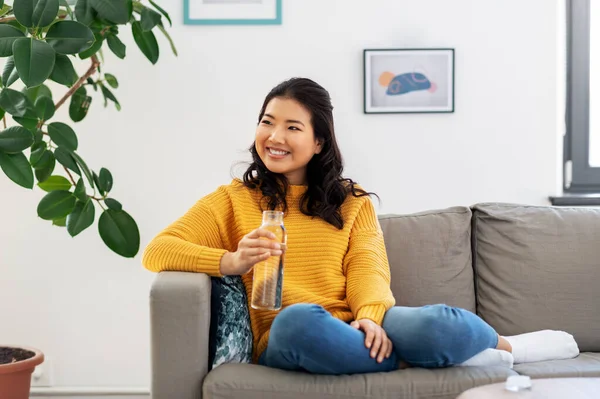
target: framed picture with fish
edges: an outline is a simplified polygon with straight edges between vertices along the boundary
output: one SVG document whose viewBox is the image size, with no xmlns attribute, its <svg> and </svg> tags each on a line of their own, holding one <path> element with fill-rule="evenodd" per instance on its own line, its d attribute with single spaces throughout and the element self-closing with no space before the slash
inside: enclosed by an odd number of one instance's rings
<svg viewBox="0 0 600 399">
<path fill-rule="evenodd" d="M 184 0 L 184 24 L 191 25 L 280 25 L 282 22 L 282 17 L 281 0 Z"/>
<path fill-rule="evenodd" d="M 454 113 L 454 77 L 455 73 L 454 48 L 409 48 L 405 49 L 364 49 L 364 113 Z"/>
</svg>

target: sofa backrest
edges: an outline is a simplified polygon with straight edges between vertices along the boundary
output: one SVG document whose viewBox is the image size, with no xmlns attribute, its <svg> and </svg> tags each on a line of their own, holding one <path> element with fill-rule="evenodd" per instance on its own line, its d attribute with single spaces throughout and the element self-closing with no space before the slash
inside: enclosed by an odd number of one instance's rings
<svg viewBox="0 0 600 399">
<path fill-rule="evenodd" d="M 391 286 L 398 306 L 422 306 L 428 304 L 442 303 L 475 311 L 475 299 L 470 238 L 471 234 L 471 210 L 466 207 L 454 207 L 446 209 L 423 212 L 407 215 L 382 215 L 379 219 L 384 234 L 392 281 Z"/>
<path fill-rule="evenodd" d="M 473 210 L 473 242 L 478 314 L 504 336 L 544 329 L 564 330 L 574 335 L 581 351 L 600 351 L 600 208 L 566 208 L 488 203 L 474 205 Z"/>
</svg>

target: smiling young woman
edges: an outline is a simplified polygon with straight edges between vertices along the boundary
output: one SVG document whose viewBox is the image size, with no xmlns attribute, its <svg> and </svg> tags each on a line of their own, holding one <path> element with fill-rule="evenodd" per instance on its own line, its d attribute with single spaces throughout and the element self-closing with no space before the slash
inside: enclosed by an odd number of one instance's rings
<svg viewBox="0 0 600 399">
<path fill-rule="evenodd" d="M 390 271 L 382 232 L 369 194 L 343 174 L 343 162 L 335 134 L 331 100 L 328 91 L 310 79 L 294 78 L 277 85 L 266 97 L 258 118 L 254 142 L 250 147 L 252 162 L 241 180 L 237 179 L 199 200 L 188 212 L 157 235 L 144 251 L 143 265 L 155 272 L 171 270 L 206 273 L 211 276 L 241 276 L 246 292 L 252 292 L 252 266 L 272 256 L 282 255 L 282 247 L 269 240 L 262 240 L 270 233 L 256 228 L 261 222 L 263 209 L 284 211 L 288 240 L 281 312 L 249 309 L 253 338 L 253 358 L 255 362 L 271 367 L 325 374 L 346 374 L 396 370 L 402 365 L 430 368 L 458 365 L 512 365 L 514 361 L 521 362 L 568 358 L 577 356 L 578 348 L 571 335 L 560 331 L 544 331 L 512 337 L 501 337 L 482 319 L 466 310 L 443 305 L 416 307 L 397 307 L 390 288 Z"/>
<path fill-rule="evenodd" d="M 302 185 L 306 183 L 306 167 L 314 155 L 320 154 L 322 147 L 321 139 L 316 139 L 312 126 L 310 112 L 294 99 L 282 98 L 274 98 L 268 104 L 257 128 L 255 145 L 257 153 L 267 169 L 275 173 L 284 175 L 291 185 Z"/>
</svg>

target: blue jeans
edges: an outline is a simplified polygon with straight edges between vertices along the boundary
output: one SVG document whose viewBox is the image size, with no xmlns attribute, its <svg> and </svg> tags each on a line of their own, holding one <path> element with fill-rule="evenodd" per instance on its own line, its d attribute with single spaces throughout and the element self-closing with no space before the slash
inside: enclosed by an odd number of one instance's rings
<svg viewBox="0 0 600 399">
<path fill-rule="evenodd" d="M 416 308 L 404 307 L 393 307 L 386 313 L 383 323 L 383 327 L 393 344 L 394 350 L 391 356 L 380 363 L 370 357 L 370 351 L 365 345 L 365 333 L 334 317 L 321 306 L 310 304 L 295 304 L 284 309 L 277 315 L 272 324 L 267 348 L 260 357 L 259 363 L 269 367 L 290 370 L 302 370 L 317 374 L 349 374 L 391 371 L 397 369 L 401 360 L 414 367 L 431 368 L 447 367 L 461 363 L 488 348 L 495 348 L 498 343 L 498 337 L 494 329 L 476 315 L 466 310 L 442 305 L 430 305 Z"/>
</svg>

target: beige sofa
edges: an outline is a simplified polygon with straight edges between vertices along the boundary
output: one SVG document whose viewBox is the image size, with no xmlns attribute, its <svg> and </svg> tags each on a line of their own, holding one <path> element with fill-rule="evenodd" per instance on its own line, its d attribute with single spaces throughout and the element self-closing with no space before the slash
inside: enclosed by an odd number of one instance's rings
<svg viewBox="0 0 600 399">
<path fill-rule="evenodd" d="M 600 208 L 556 208 L 487 203 L 405 215 L 380 216 L 391 266 L 393 291 L 398 305 L 410 306 L 443 303 L 475 311 L 501 334 L 509 335 L 542 329 L 562 329 L 574 334 L 582 353 L 576 359 L 516 365 L 513 369 L 498 367 L 457 367 L 433 370 L 413 369 L 384 373 L 348 376 L 322 376 L 276 370 L 250 364 L 226 364 L 208 372 L 208 342 L 210 318 L 210 278 L 202 274 L 166 272 L 158 274 L 151 291 L 152 399 L 303 398 L 422 398 L 453 399 L 465 390 L 476 386 L 503 381 L 510 375 L 522 374 L 536 378 L 559 377 L 600 377 Z"/>
</svg>

